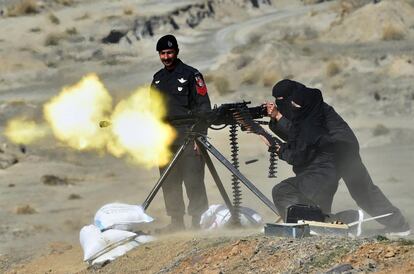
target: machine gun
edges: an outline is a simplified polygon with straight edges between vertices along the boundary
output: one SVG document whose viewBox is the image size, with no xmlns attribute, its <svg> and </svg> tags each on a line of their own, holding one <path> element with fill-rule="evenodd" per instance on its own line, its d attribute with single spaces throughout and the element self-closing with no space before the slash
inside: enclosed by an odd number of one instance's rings
<svg viewBox="0 0 414 274">
<path fill-rule="evenodd" d="M 276 155 L 276 144 L 283 142 L 265 131 L 260 125 L 267 123 L 256 120 L 267 116 L 266 106 L 262 105 L 254 107 L 248 107 L 249 102 L 244 102 L 223 104 L 218 107 L 216 106 L 211 110 L 203 112 L 190 112 L 187 114 L 170 117 L 165 121 L 175 126 L 186 125 L 190 128 L 182 145 L 177 151 L 169 164 L 165 169 L 142 205 L 145 211 L 147 209 L 164 182 L 173 169 L 186 148 L 191 143 L 196 142 L 224 201 L 231 213 L 232 224 L 236 226 L 240 224 L 240 216 L 241 192 L 239 182 L 241 182 L 251 191 L 269 208 L 278 216 L 277 210 L 272 202 L 252 183 L 238 170 L 239 167 L 237 133 L 238 127 L 245 131 L 257 134 L 263 136 L 267 141 L 269 145 L 270 158 L 269 177 L 276 177 L 277 158 Z M 205 129 L 210 128 L 214 130 L 218 130 L 223 129 L 230 125 L 230 130 L 231 162 L 226 159 L 206 138 L 202 133 Z M 229 170 L 232 174 L 233 204 L 230 200 L 219 176 L 208 153 L 209 151 L 217 160 Z M 98 124 L 102 127 L 110 126 L 110 122 L 106 121 L 102 121 Z"/>
<path fill-rule="evenodd" d="M 263 105 L 248 108 L 248 104 L 252 102 L 242 101 L 244 102 L 230 103 L 223 104 L 219 106 L 215 105 L 213 109 L 208 111 L 201 112 L 197 112 L 189 111 L 188 114 L 174 116 L 167 118 L 167 122 L 169 122 L 175 125 L 188 124 L 197 124 L 203 126 L 207 126 L 215 130 L 221 129 L 227 126 L 239 123 L 240 119 L 235 118 L 241 115 L 245 115 L 243 116 L 250 119 L 259 119 L 267 116 L 266 107 Z M 218 128 L 212 126 L 223 126 Z"/>
<path fill-rule="evenodd" d="M 238 131 L 238 126 L 243 131 L 257 134 L 263 136 L 266 140 L 269 146 L 270 157 L 269 178 L 276 178 L 277 165 L 276 145 L 282 141 L 270 134 L 259 125 L 268 123 L 257 120 L 267 116 L 266 106 L 262 105 L 253 107 L 247 107 L 252 102 L 240 102 L 223 104 L 219 106 L 215 105 L 212 110 L 201 112 L 190 112 L 184 115 L 170 116 L 166 121 L 174 126 L 187 125 L 189 128 L 189 135 L 196 136 L 208 128 L 215 130 L 221 130 L 229 125 L 229 136 L 231 151 L 231 163 L 232 167 L 229 168 L 232 173 L 232 179 L 233 201 L 232 207 L 229 206 L 230 202 L 226 201 L 224 189 L 220 190 L 227 205 L 232 211 L 232 223 L 235 225 L 240 225 L 241 188 L 240 190 L 240 177 L 234 171 L 239 169 L 239 158 Z M 195 138 L 196 142 L 200 142 L 205 146 L 205 141 Z M 244 178 L 243 184 L 251 184 L 248 180 Z M 259 198 L 263 200 L 263 196 L 257 189 Z M 209 167 L 214 177 L 214 169 L 212 172 L 212 162 Z M 223 157 L 218 157 L 219 161 L 223 162 Z M 206 151 L 203 156 L 208 157 Z M 216 181 L 217 185 L 221 184 Z M 210 151 L 216 156 L 214 152 Z M 256 191 L 251 189 L 254 193 Z M 267 204 L 269 201 L 265 201 Z"/>
</svg>

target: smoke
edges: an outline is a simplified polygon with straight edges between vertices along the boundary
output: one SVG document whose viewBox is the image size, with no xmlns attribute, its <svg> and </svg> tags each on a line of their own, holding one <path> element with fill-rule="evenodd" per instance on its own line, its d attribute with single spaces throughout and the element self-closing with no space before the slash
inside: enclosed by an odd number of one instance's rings
<svg viewBox="0 0 414 274">
<path fill-rule="evenodd" d="M 121 100 L 114 108 L 112 97 L 96 74 L 89 74 L 72 86 L 64 87 L 60 93 L 44 104 L 43 109 L 45 122 L 37 123 L 26 118 L 18 117 L 9 121 L 5 131 L 5 136 L 11 141 L 18 144 L 31 144 L 51 134 L 61 143 L 73 149 L 81 151 L 95 151 L 99 153 L 109 153 L 117 157 L 125 157 L 140 165 L 148 168 L 168 163 L 172 155 L 169 148 L 176 135 L 174 129 L 164 122 L 166 111 L 164 101 L 159 92 L 148 87 L 140 87 L 128 98 Z M 102 124 L 106 128 L 101 128 Z"/>
</svg>

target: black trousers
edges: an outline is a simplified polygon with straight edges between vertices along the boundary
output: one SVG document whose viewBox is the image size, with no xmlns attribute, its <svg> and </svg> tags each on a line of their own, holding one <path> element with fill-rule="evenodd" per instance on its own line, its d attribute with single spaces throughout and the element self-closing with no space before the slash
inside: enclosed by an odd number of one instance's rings
<svg viewBox="0 0 414 274">
<path fill-rule="evenodd" d="M 320 207 L 323 213 L 330 214 L 333 199 L 338 187 L 338 178 L 333 164 L 328 163 L 329 168 L 310 171 L 305 171 L 297 175 L 298 176 L 286 179 L 273 187 L 272 194 L 274 203 L 281 217 L 285 220 L 286 218 L 286 210 L 290 205 L 297 204 L 306 204 Z"/>
<path fill-rule="evenodd" d="M 167 214 L 172 217 L 182 217 L 185 213 L 185 206 L 183 198 L 183 191 L 182 184 L 184 183 L 189 201 L 188 206 L 188 214 L 192 216 L 199 216 L 208 209 L 208 203 L 205 185 L 204 182 L 204 172 L 205 162 L 201 155 L 197 155 L 193 148 L 193 144 L 189 144 L 168 176 L 162 186 Z M 172 149 L 174 153 L 180 148 L 175 146 Z M 159 168 L 161 174 L 167 166 Z"/>
<path fill-rule="evenodd" d="M 404 217 L 399 209 L 394 206 L 377 186 L 373 182 L 359 154 L 359 149 L 343 145 L 345 146 L 338 146 L 336 154 L 337 156 L 336 162 L 339 176 L 343 179 L 352 197 L 360 208 L 367 212 L 370 216 L 376 216 L 392 212 L 394 215 L 376 220 L 387 227 L 394 228 L 400 228 L 407 225 Z"/>
</svg>

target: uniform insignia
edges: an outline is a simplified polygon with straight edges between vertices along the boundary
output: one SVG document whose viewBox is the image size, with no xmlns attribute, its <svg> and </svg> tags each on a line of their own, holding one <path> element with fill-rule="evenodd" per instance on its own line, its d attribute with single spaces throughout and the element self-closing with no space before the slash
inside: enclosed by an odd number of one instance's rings
<svg viewBox="0 0 414 274">
<path fill-rule="evenodd" d="M 187 80 L 183 78 L 178 79 L 179 82 L 183 84 L 183 83 L 187 82 Z"/>
<path fill-rule="evenodd" d="M 173 45 L 171 41 L 169 41 L 167 42 L 168 46 L 168 47 L 172 47 Z"/>
<path fill-rule="evenodd" d="M 178 89 L 177 87 L 178 91 L 182 91 L 183 89 L 183 87 L 178 87 Z"/>
<path fill-rule="evenodd" d="M 155 84 L 159 84 L 160 82 L 160 80 L 156 80 L 155 83 Z"/>
<path fill-rule="evenodd" d="M 203 79 L 202 79 L 201 75 L 196 75 L 195 77 L 196 87 L 197 93 L 203 96 L 207 93 L 207 88 L 205 84 Z"/>
</svg>

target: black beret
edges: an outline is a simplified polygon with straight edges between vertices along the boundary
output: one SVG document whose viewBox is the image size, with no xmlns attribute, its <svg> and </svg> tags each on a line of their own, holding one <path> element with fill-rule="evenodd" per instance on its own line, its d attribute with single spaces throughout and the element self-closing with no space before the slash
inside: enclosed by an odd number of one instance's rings
<svg viewBox="0 0 414 274">
<path fill-rule="evenodd" d="M 156 46 L 156 50 L 159 52 L 166 49 L 174 49 L 178 51 L 178 44 L 176 38 L 172 35 L 169 34 L 164 36 L 159 39 Z"/>
</svg>

